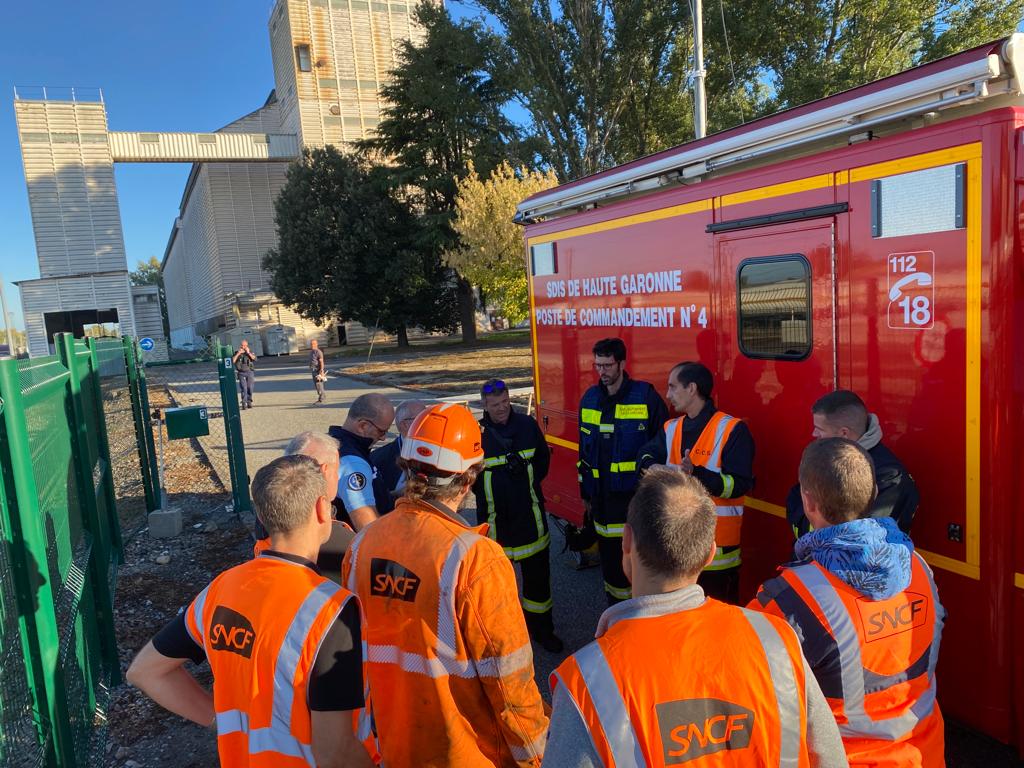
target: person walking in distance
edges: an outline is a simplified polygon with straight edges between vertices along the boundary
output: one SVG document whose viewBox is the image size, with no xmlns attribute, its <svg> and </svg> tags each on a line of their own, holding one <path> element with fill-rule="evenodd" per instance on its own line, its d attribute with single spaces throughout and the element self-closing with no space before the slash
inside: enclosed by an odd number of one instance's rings
<svg viewBox="0 0 1024 768">
<path fill-rule="evenodd" d="M 883 434 L 877 414 L 870 413 L 861 398 L 850 390 L 837 390 L 820 397 L 811 408 L 814 439 L 841 437 L 855 441 L 869 453 L 874 466 L 878 492 L 871 509 L 871 517 L 892 517 L 901 531 L 909 535 L 912 523 L 919 504 L 919 495 L 915 482 L 900 460 L 882 441 Z M 793 530 L 795 537 L 799 538 L 812 529 L 802 506 L 800 487 L 798 483 L 791 489 L 786 502 L 787 519 Z"/>
<path fill-rule="evenodd" d="M 361 618 L 358 603 L 350 592 L 320 575 L 314 563 L 318 550 L 331 533 L 330 493 L 317 462 L 308 456 L 285 456 L 258 470 L 251 488 L 255 510 L 271 535 L 271 547 L 257 558 L 224 571 L 140 651 L 127 671 L 127 680 L 166 709 L 204 726 L 216 725 L 220 763 L 224 768 L 367 767 L 373 765 L 365 747 L 356 739 L 355 724 L 364 702 Z M 213 677 L 212 696 L 182 666 L 188 660 L 209 662 Z"/>
<path fill-rule="evenodd" d="M 797 630 L 807 660 L 837 720 L 850 766 L 921 767 L 944 766 L 944 723 L 936 698 L 936 668 L 945 616 L 931 570 L 891 516 L 872 517 L 877 485 L 870 455 L 862 446 L 843 438 L 822 438 L 811 443 L 804 451 L 799 468 L 801 503 L 813 530 L 795 542 L 795 560 L 780 569 L 780 575 L 764 583 L 749 607 L 786 619 Z"/>
<path fill-rule="evenodd" d="M 523 582 L 522 608 L 531 637 L 550 653 L 561 653 L 564 645 L 554 632 L 550 566 L 550 540 L 541 485 L 549 470 L 550 453 L 542 432 L 534 417 L 513 411 L 505 381 L 493 378 L 483 384 L 481 391 L 484 415 L 481 421 L 484 468 L 473 487 L 476 497 L 478 520 L 487 522 L 488 536 L 499 543 L 510 560 L 520 565 Z"/>
<path fill-rule="evenodd" d="M 654 464 L 663 465 L 694 476 L 711 495 L 716 506 L 716 556 L 697 581 L 708 596 L 734 604 L 739 601 L 740 542 L 745 496 L 754 484 L 753 463 L 755 446 L 749 430 L 743 421 L 717 409 L 711 397 L 713 382 L 712 373 L 700 362 L 682 362 L 673 368 L 668 377 L 667 396 L 674 410 L 682 415 L 668 422 L 640 452 L 639 461 L 642 472 Z"/>
<path fill-rule="evenodd" d="M 247 340 L 243 340 L 232 359 L 239 385 L 242 410 L 252 408 L 254 380 L 254 364 L 257 358 L 255 354 L 251 351 Z"/>
<path fill-rule="evenodd" d="M 661 467 L 647 471 L 630 503 L 623 539 L 623 566 L 632 584 L 633 598 L 608 608 L 600 619 L 595 640 L 562 663 L 552 676 L 553 708 L 545 761 L 560 768 L 675 765 L 754 766 L 847 766 L 836 723 L 804 659 L 796 633 L 781 619 L 706 598 L 696 578 L 715 556 L 716 507 L 701 483 L 689 475 Z"/>
<path fill-rule="evenodd" d="M 344 559 L 343 582 L 360 597 L 364 612 L 367 671 L 383 764 L 392 768 L 540 766 L 548 723 L 534 676 L 532 649 L 520 606 L 514 571 L 500 545 L 486 537 L 484 527 L 472 527 L 458 512 L 483 466 L 480 427 L 468 409 L 460 405 L 448 404 L 431 406 L 417 417 L 403 442 L 401 456 L 407 479 L 404 495 L 392 511 L 358 533 Z"/>
<path fill-rule="evenodd" d="M 600 382 L 589 388 L 581 399 L 579 413 L 579 451 L 578 474 L 581 495 L 587 514 L 591 516 L 596 530 L 605 590 L 609 604 L 629 598 L 630 588 L 622 570 L 622 535 L 627 508 L 638 480 L 637 454 L 643 445 L 661 428 L 668 416 L 667 408 L 653 386 L 646 382 L 632 379 L 625 370 L 626 346 L 620 338 L 601 339 L 593 346 L 594 366 Z"/>
<path fill-rule="evenodd" d="M 327 378 L 323 353 L 319 348 L 317 339 L 312 339 L 310 343 L 310 349 L 309 366 L 317 397 L 316 404 L 324 403 L 325 387 L 325 383 Z"/>
</svg>

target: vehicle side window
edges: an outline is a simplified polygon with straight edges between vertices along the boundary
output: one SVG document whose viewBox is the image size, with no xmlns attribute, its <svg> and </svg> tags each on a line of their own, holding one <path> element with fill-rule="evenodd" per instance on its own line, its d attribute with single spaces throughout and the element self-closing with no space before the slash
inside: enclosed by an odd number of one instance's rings
<svg viewBox="0 0 1024 768">
<path fill-rule="evenodd" d="M 872 238 L 893 237 L 961 229 L 966 226 L 965 211 L 966 164 L 959 163 L 891 176 L 871 181 L 871 216 Z"/>
<path fill-rule="evenodd" d="M 549 242 L 536 245 L 530 246 L 531 266 L 531 271 L 533 276 L 546 276 L 558 273 L 556 251 L 554 242 Z"/>
<path fill-rule="evenodd" d="M 801 254 L 786 255 L 745 261 L 739 265 L 737 281 L 738 332 L 739 348 L 747 357 L 789 360 L 803 359 L 811 352 L 811 299 L 809 263 Z"/>
</svg>

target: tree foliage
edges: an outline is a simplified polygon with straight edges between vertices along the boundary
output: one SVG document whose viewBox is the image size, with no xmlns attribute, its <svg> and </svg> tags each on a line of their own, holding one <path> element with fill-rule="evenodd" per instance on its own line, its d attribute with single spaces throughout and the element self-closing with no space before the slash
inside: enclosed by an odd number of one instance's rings
<svg viewBox="0 0 1024 768">
<path fill-rule="evenodd" d="M 352 319 L 399 334 L 399 344 L 407 342 L 406 330 L 414 325 L 429 330 L 452 330 L 455 316 L 453 286 L 436 251 L 424 246 L 422 225 L 409 200 L 402 197 L 366 159 L 329 147 L 305 151 L 304 156 L 290 167 L 286 183 L 274 205 L 280 244 L 265 256 L 262 267 L 270 273 L 273 292 L 303 316 L 319 322 L 332 318 Z"/>
<path fill-rule="evenodd" d="M 154 285 L 162 285 L 161 263 L 155 256 L 151 256 L 147 261 L 137 261 L 136 270 L 129 272 L 130 284 L 135 286 Z"/>
<path fill-rule="evenodd" d="M 420 44 L 407 41 L 400 44 L 397 67 L 392 73 L 390 82 L 381 89 L 382 98 L 388 102 L 374 136 L 361 142 L 360 148 L 385 163 L 392 185 L 410 195 L 423 219 L 421 232 L 428 246 L 435 249 L 438 255 L 455 247 L 457 238 L 452 226 L 459 180 L 467 176 L 471 164 L 486 174 L 502 159 L 516 152 L 517 130 L 502 110 L 509 100 L 509 92 L 498 76 L 488 71 L 489 53 L 494 38 L 481 23 L 454 23 L 444 8 L 425 2 L 416 9 L 416 18 L 426 34 Z M 460 315 L 465 340 L 475 339 L 475 309 L 470 282 L 459 278 Z"/>
<path fill-rule="evenodd" d="M 528 318 L 529 308 L 522 228 L 512 221 L 518 202 L 529 196 L 557 185 L 557 178 L 553 171 L 543 172 L 530 171 L 524 167 L 516 169 L 506 162 L 499 165 L 486 180 L 472 170 L 458 185 L 457 211 L 454 226 L 462 245 L 446 254 L 447 261 L 471 282 L 481 287 L 486 295 L 496 302 L 504 316 L 513 324 Z"/>
</svg>

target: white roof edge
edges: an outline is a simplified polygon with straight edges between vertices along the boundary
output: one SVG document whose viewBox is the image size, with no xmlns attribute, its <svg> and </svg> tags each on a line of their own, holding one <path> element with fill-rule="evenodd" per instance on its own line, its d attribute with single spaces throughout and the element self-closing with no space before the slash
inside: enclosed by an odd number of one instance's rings
<svg viewBox="0 0 1024 768">
<path fill-rule="evenodd" d="M 975 102 L 1009 90 L 1021 93 L 1024 73 L 1024 34 L 1015 33 L 1004 42 L 1002 56 L 982 53 L 977 60 L 798 116 L 669 156 L 647 162 L 565 188 L 557 188 L 518 204 L 515 219 L 522 223 L 597 201 L 658 187 L 667 182 L 662 176 L 673 173 L 693 179 L 715 168 L 845 131 L 850 133 L 880 122 L 943 109 L 966 102 Z M 995 91 L 988 86 L 996 80 L 1008 80 L 1006 89 Z"/>
</svg>

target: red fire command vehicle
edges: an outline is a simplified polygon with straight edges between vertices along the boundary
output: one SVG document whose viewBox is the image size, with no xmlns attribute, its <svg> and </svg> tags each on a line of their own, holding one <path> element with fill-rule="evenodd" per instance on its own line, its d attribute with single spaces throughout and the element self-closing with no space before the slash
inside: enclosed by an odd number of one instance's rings
<svg viewBox="0 0 1024 768">
<path fill-rule="evenodd" d="M 945 714 L 1006 742 L 1024 742 L 1024 518 L 1022 450 L 1024 399 L 1024 35 L 1014 36 L 537 194 L 520 204 L 516 219 L 526 225 L 538 415 L 554 455 L 545 490 L 551 511 L 574 521 L 582 515 L 576 477 L 579 397 L 597 381 L 590 349 L 596 340 L 617 335 L 627 343 L 629 375 L 652 382 L 663 393 L 671 366 L 686 359 L 703 361 L 715 375 L 713 398 L 722 409 L 746 420 L 756 443 L 756 485 L 747 500 L 742 536 L 744 600 L 791 555 L 793 540 L 783 506 L 812 430 L 810 406 L 821 395 L 838 387 L 856 391 L 880 419 L 885 441 L 912 472 L 922 496 L 911 537 L 934 570 L 947 616 L 938 674 L 939 698 Z"/>
</svg>

